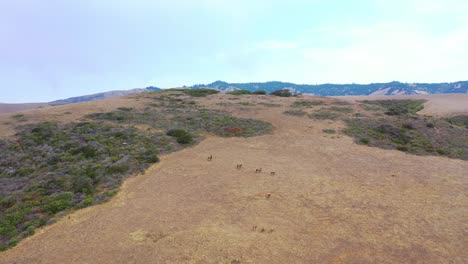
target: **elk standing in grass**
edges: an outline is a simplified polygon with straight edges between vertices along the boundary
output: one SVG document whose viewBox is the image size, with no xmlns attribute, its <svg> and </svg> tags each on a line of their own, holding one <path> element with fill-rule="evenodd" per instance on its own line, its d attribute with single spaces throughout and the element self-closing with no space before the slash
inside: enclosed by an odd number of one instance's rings
<svg viewBox="0 0 468 264">
<path fill-rule="evenodd" d="M 237 164 L 236 168 L 239 169 L 243 168 L 242 167 L 242 164 Z"/>
<path fill-rule="evenodd" d="M 211 161 L 213 157 L 212 156 L 211 154 L 210 156 L 208 156 L 207 160 L 210 161 Z"/>
<path fill-rule="evenodd" d="M 262 168 L 257 168 L 255 172 L 257 173 L 261 173 L 262 172 Z"/>
</svg>

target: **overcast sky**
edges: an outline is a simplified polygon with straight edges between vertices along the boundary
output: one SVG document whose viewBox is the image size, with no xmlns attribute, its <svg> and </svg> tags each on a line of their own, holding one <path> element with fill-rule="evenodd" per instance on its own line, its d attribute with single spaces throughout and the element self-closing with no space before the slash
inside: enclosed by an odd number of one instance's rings
<svg viewBox="0 0 468 264">
<path fill-rule="evenodd" d="M 46 101 L 111 90 L 153 86 L 164 88 L 223 80 L 231 82 L 269 81 L 274 80 L 301 83 L 361 83 L 397 81 L 408 82 L 450 82 L 468 79 L 468 1 L 464 0 L 323 0 L 166 0 L 78 0 L 6 0 L 0 2 L 0 102 L 30 102 Z"/>
</svg>

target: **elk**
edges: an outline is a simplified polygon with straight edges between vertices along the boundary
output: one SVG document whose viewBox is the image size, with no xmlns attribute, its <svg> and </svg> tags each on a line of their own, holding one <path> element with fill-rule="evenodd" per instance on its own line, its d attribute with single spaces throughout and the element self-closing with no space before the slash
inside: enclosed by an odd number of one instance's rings
<svg viewBox="0 0 468 264">
<path fill-rule="evenodd" d="M 208 156 L 207 160 L 210 161 L 211 161 L 213 157 L 212 156 L 211 154 L 210 156 Z"/>
<path fill-rule="evenodd" d="M 255 226 L 252 226 L 252 231 L 256 231 L 257 227 L 257 225 L 253 225 Z"/>
<path fill-rule="evenodd" d="M 276 174 L 276 172 L 270 172 L 270 176 L 271 174 L 272 176 Z"/>
<path fill-rule="evenodd" d="M 261 173 L 262 172 L 262 168 L 257 168 L 255 172 L 257 173 Z"/>
<path fill-rule="evenodd" d="M 242 167 L 242 164 L 237 164 L 236 168 L 239 169 L 243 168 Z"/>
</svg>

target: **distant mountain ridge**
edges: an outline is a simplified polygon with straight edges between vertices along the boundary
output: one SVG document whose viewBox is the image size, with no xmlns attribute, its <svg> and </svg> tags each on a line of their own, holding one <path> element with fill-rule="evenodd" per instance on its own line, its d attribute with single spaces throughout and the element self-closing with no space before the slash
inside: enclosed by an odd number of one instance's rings
<svg viewBox="0 0 468 264">
<path fill-rule="evenodd" d="M 287 89 L 294 93 L 298 93 L 322 96 L 334 96 L 357 95 L 404 95 L 427 94 L 462 93 L 468 93 L 468 81 L 462 81 L 450 83 L 402 83 L 397 81 L 386 83 L 358 84 L 321 84 L 317 85 L 301 84 L 274 81 L 270 82 L 234 83 L 229 83 L 221 81 L 217 81 L 210 84 L 200 84 L 190 87 L 195 89 L 204 88 L 209 88 L 219 90 L 225 92 L 236 90 L 243 90 L 254 91 L 263 90 L 269 93 L 281 89 Z"/>
<path fill-rule="evenodd" d="M 322 84 L 318 85 L 302 84 L 298 84 L 277 81 L 267 82 L 237 83 L 230 83 L 222 81 L 217 81 L 210 84 L 200 84 L 189 87 L 193 89 L 208 88 L 215 89 L 223 92 L 227 92 L 235 90 L 243 90 L 254 91 L 263 90 L 269 93 L 282 89 L 287 89 L 296 94 L 298 93 L 321 96 L 371 95 L 404 95 L 427 94 L 462 93 L 468 94 L 468 81 L 462 81 L 450 83 L 406 83 L 396 82 L 364 84 Z M 163 89 L 151 86 L 150 87 L 127 90 L 119 90 L 80 96 L 55 101 L 48 103 L 51 105 L 57 105 L 90 101 L 100 100 L 113 97 L 124 96 L 140 93 L 158 91 Z"/>
<path fill-rule="evenodd" d="M 123 96 L 134 94 L 161 90 L 162 89 L 156 87 L 150 86 L 151 87 L 144 88 L 140 88 L 128 90 L 120 90 L 112 91 L 81 96 L 73 97 L 66 99 L 59 100 L 51 102 L 49 103 L 52 105 L 57 105 L 75 103 L 83 102 L 100 100 L 108 98 Z"/>
</svg>

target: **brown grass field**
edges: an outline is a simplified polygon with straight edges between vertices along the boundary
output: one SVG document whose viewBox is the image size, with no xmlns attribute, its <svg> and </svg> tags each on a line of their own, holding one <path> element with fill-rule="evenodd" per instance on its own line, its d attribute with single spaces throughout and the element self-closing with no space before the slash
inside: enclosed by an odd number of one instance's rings
<svg viewBox="0 0 468 264">
<path fill-rule="evenodd" d="M 209 136 L 196 146 L 161 157 L 161 162 L 153 166 L 144 174 L 129 178 L 116 196 L 106 203 L 76 211 L 63 217 L 53 224 L 38 230 L 36 234 L 20 242 L 16 247 L 0 253 L 0 263 L 468 263 L 468 245 L 468 161 L 432 156 L 417 156 L 394 150 L 387 150 L 355 144 L 352 139 L 339 132 L 334 135 L 323 134 L 323 129 L 340 130 L 345 124 L 341 121 L 319 120 L 282 114 L 295 99 L 266 96 L 242 96 L 240 100 L 227 100 L 233 96 L 220 94 L 196 100 L 207 107 L 228 110 L 236 116 L 260 119 L 272 123 L 275 128 L 271 134 L 249 138 L 222 138 Z M 74 121 L 89 113 L 112 110 L 118 107 L 143 107 L 145 100 L 144 95 L 100 101 L 43 108 L 23 112 L 26 123 L 45 120 Z M 435 116 L 468 113 L 468 95 L 436 95 L 423 97 L 428 100 L 422 114 Z M 0 118 L 0 132 L 2 136 L 14 135 L 12 114 L 2 114 Z M 280 104 L 280 108 L 263 106 L 260 102 Z M 329 102 L 334 98 L 309 98 Z M 241 101 L 256 105 L 237 105 Z M 262 168 L 262 173 L 255 173 L 255 168 Z M 207 161 L 208 155 L 213 155 L 213 161 Z M 236 169 L 236 164 L 243 164 L 242 169 Z M 235 103 L 223 106 L 219 102 Z"/>
</svg>

